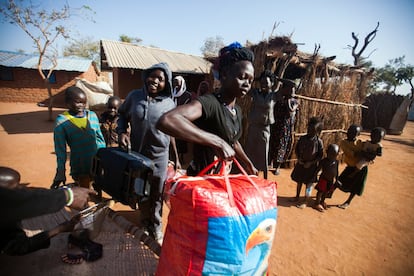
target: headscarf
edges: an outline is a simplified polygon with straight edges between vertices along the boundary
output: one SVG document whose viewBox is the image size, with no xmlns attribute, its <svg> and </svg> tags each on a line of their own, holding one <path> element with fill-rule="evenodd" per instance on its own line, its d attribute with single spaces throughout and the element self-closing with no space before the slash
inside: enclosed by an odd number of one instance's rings
<svg viewBox="0 0 414 276">
<path fill-rule="evenodd" d="M 209 92 L 210 88 L 210 85 L 208 81 L 202 81 L 199 85 L 197 91 L 197 96 L 202 96 L 201 92 L 200 89 L 201 91 L 201 86 L 204 85 L 205 85 L 209 88 L 207 89 L 208 91 L 204 93 L 206 94 L 210 92 L 210 90 Z"/>
<path fill-rule="evenodd" d="M 181 76 L 177 76 L 173 79 L 176 80 L 180 80 L 181 82 L 181 88 L 177 92 L 176 87 L 173 88 L 172 97 L 173 99 L 178 98 L 187 90 L 186 88 L 186 84 L 185 79 Z"/>
</svg>

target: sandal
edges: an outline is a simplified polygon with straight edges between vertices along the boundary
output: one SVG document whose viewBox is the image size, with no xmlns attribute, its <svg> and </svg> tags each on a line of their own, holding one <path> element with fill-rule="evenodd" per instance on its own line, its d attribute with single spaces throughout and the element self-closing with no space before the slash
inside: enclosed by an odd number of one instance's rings
<svg viewBox="0 0 414 276">
<path fill-rule="evenodd" d="M 74 265 L 76 264 L 80 264 L 85 260 L 84 258 L 84 254 L 74 254 L 68 253 L 66 254 L 61 256 L 61 260 L 65 263 Z"/>
</svg>

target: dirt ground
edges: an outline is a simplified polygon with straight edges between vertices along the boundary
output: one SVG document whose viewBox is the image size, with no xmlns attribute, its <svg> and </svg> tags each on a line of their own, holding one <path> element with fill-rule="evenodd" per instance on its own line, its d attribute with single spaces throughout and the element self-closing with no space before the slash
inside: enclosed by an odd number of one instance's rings
<svg viewBox="0 0 414 276">
<path fill-rule="evenodd" d="M 387 135 L 383 143 L 384 148 L 383 156 L 376 159 L 370 167 L 366 187 L 363 195 L 354 199 L 350 207 L 345 210 L 335 207 L 345 201 L 348 195 L 338 190 L 327 202 L 330 207 L 326 212 L 321 213 L 309 207 L 302 210 L 295 207 L 289 200 L 295 193 L 296 184 L 290 180 L 291 169 L 282 169 L 279 176 L 270 176 L 278 185 L 279 214 L 275 240 L 270 261 L 270 275 L 414 275 L 414 210 L 414 122 L 407 122 L 403 134 L 398 136 Z M 22 174 L 22 183 L 30 183 L 31 186 L 49 188 L 55 172 L 55 158 L 53 146 L 53 122 L 48 121 L 47 109 L 38 107 L 34 104 L 12 103 L 0 103 L 0 165 L 17 169 Z M 132 222 L 136 222 L 138 212 L 116 203 L 114 209 Z M 361 139 L 369 139 L 367 133 L 362 133 Z M 165 207 L 165 222 L 169 211 Z M 55 116 L 63 109 L 55 109 Z M 345 167 L 342 163 L 340 170 Z"/>
</svg>

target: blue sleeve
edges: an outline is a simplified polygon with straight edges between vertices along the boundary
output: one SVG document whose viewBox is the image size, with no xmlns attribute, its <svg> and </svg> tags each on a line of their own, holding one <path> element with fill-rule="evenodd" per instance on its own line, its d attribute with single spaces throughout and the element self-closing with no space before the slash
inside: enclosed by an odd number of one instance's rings
<svg viewBox="0 0 414 276">
<path fill-rule="evenodd" d="M 63 171 L 65 171 L 65 165 L 67 158 L 66 136 L 66 135 L 64 127 L 64 123 L 67 119 L 64 115 L 60 114 L 56 119 L 56 121 L 54 131 L 54 144 L 55 152 L 57 159 L 57 169 Z"/>
<path fill-rule="evenodd" d="M 106 147 L 106 144 L 100 127 L 100 123 L 98 118 L 95 112 L 91 111 L 89 111 L 90 113 L 89 122 L 90 120 L 91 128 L 95 130 L 96 136 L 96 141 L 97 149 Z"/>
</svg>

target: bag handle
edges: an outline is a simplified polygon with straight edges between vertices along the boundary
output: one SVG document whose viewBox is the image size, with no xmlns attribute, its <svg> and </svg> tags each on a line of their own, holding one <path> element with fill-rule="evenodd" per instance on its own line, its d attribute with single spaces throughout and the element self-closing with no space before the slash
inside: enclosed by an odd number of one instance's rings
<svg viewBox="0 0 414 276">
<path fill-rule="evenodd" d="M 233 160 L 234 162 L 242 173 L 254 187 L 254 188 L 262 194 L 263 192 L 252 179 L 247 173 L 241 165 L 237 160 L 237 159 L 234 158 Z"/>
<path fill-rule="evenodd" d="M 235 206 L 234 198 L 232 189 L 229 178 L 229 174 L 226 169 L 226 161 L 222 159 L 217 159 L 211 163 L 200 172 L 197 176 L 202 176 L 206 175 L 209 170 L 219 163 L 221 163 L 221 166 L 220 171 L 218 175 L 223 176 L 225 181 L 226 187 L 225 187 L 227 192 L 229 196 L 230 205 L 233 207 Z M 234 157 L 233 161 L 242 173 L 254 187 L 257 191 L 262 194 L 263 192 L 256 184 L 247 173 L 238 161 Z"/>
<path fill-rule="evenodd" d="M 219 172 L 219 175 L 224 175 L 224 169 L 223 165 L 225 164 L 225 161 L 221 159 L 216 159 L 197 174 L 197 176 L 202 176 L 207 175 L 208 170 L 209 171 L 220 162 L 223 162 Z"/>
</svg>

